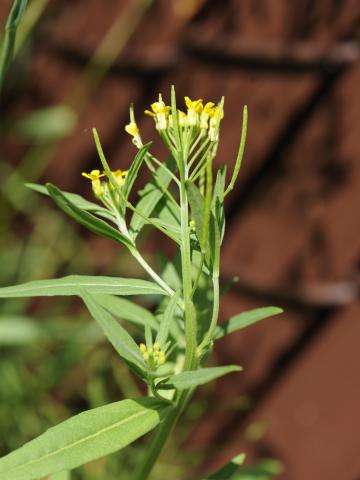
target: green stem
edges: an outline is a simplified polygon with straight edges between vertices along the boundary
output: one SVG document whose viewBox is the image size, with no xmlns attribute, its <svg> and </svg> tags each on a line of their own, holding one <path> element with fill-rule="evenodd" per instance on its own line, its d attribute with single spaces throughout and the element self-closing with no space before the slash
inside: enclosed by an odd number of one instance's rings
<svg viewBox="0 0 360 480">
<path fill-rule="evenodd" d="M 180 248 L 184 305 L 185 335 L 186 343 L 185 358 L 183 370 L 194 370 L 197 366 L 197 335 L 196 314 L 192 299 L 191 257 L 190 240 L 189 213 L 189 208 L 185 184 L 187 179 L 186 162 L 181 158 L 180 179 L 180 204 L 181 226 L 181 243 Z M 150 473 L 176 423 L 191 395 L 192 389 L 187 391 L 179 392 L 175 408 L 169 412 L 164 421 L 160 424 L 151 444 L 144 460 L 135 475 L 133 480 L 146 480 Z"/>
<path fill-rule="evenodd" d="M 169 287 L 166 283 L 152 268 L 146 261 L 139 252 L 139 251 L 135 249 L 131 249 L 130 252 L 139 263 L 157 284 L 160 286 L 171 296 L 174 294 L 174 290 Z"/>
<path fill-rule="evenodd" d="M 151 472 L 166 443 L 190 397 L 191 391 L 183 391 L 179 396 L 178 402 L 174 409 L 170 410 L 167 416 L 158 428 L 144 460 L 135 474 L 133 480 L 146 480 Z"/>
<path fill-rule="evenodd" d="M 184 365 L 184 370 L 193 370 L 196 366 L 197 342 L 197 335 L 196 314 L 192 299 L 191 257 L 190 243 L 189 210 L 187 195 L 185 185 L 186 177 L 182 174 L 180 195 L 181 201 L 181 247 L 180 245 L 183 289 L 184 307 L 185 332 L 186 344 L 185 360 Z"/>
<path fill-rule="evenodd" d="M 199 355 L 201 352 L 202 348 L 207 346 L 207 345 L 212 339 L 215 328 L 217 324 L 219 313 L 219 302 L 220 298 L 219 279 L 219 275 L 215 275 L 212 277 L 213 287 L 213 308 L 211 322 L 208 330 L 201 343 L 198 348 Z"/>
</svg>

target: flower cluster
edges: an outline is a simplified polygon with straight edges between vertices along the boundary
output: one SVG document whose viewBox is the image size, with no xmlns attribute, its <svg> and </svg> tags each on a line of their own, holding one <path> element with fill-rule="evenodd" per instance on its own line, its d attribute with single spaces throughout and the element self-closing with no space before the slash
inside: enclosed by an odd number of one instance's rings
<svg viewBox="0 0 360 480">
<path fill-rule="evenodd" d="M 103 197 L 110 191 L 108 190 L 113 188 L 109 181 L 102 181 L 101 179 L 106 176 L 106 172 L 100 172 L 100 170 L 93 170 L 89 173 L 83 172 L 82 175 L 83 176 L 91 181 L 94 194 L 97 198 Z M 111 172 L 120 188 L 124 185 L 126 177 L 127 177 L 128 171 L 123 171 L 119 169 Z"/>
<path fill-rule="evenodd" d="M 208 102 L 204 104 L 202 99 L 192 100 L 187 96 L 184 98 L 187 111 L 177 110 L 178 122 L 181 129 L 187 131 L 198 132 L 203 137 L 208 137 L 210 141 L 215 142 L 218 140 L 218 134 L 220 122 L 224 115 L 223 110 L 212 102 Z M 156 129 L 162 134 L 167 134 L 171 139 L 173 136 L 174 123 L 171 112 L 171 107 L 165 104 L 162 97 L 160 93 L 157 101 L 151 104 L 151 110 L 145 110 L 145 114 L 154 118 Z M 142 143 L 138 127 L 134 119 L 125 127 L 126 132 L 132 136 L 134 144 L 140 148 Z"/>
<path fill-rule="evenodd" d="M 165 362 L 165 352 L 160 348 L 160 344 L 156 341 L 152 347 L 146 347 L 146 345 L 142 343 L 140 344 L 139 348 L 142 355 L 147 364 L 150 369 L 155 368 L 164 364 Z"/>
</svg>

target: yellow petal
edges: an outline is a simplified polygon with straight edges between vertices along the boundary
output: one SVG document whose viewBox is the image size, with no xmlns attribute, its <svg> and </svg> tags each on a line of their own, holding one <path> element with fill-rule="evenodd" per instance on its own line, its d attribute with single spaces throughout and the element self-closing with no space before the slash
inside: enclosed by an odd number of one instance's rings
<svg viewBox="0 0 360 480">
<path fill-rule="evenodd" d="M 125 131 L 131 135 L 134 136 L 138 134 L 139 133 L 139 129 L 136 123 L 135 122 L 131 122 L 125 126 Z"/>
</svg>

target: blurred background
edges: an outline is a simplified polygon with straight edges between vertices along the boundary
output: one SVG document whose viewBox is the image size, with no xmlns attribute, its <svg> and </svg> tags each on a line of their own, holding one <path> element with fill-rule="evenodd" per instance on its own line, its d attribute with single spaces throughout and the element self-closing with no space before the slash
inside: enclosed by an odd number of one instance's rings
<svg viewBox="0 0 360 480">
<path fill-rule="evenodd" d="M 134 147 L 124 131 L 130 102 L 134 102 L 142 135 L 147 141 L 156 137 L 151 119 L 141 114 L 161 91 L 168 101 L 170 84 L 176 85 L 177 95 L 216 101 L 225 94 L 225 113 L 217 165 L 234 163 L 241 129 L 242 107 L 249 105 L 248 141 L 239 183 L 227 201 L 227 229 L 222 260 L 223 284 L 237 277 L 234 286 L 222 299 L 221 319 L 250 308 L 274 304 L 283 307 L 286 312 L 219 341 L 215 353 L 218 362 L 243 364 L 245 371 L 199 389 L 153 477 L 188 479 L 217 467 L 242 450 L 247 453 L 249 461 L 272 457 L 283 462 L 282 480 L 360 480 L 360 356 L 359 352 L 360 184 L 360 49 L 359 4 L 357 0 L 134 0 L 31 0 L 18 30 L 15 55 L 0 96 L 0 286 L 69 274 L 143 275 L 126 253 L 106 239 L 96 238 L 60 213 L 50 202 L 27 189 L 23 183 L 48 181 L 91 198 L 91 190 L 80 172 L 99 167 L 90 129 L 96 125 L 112 167 L 126 169 L 134 155 Z M 127 396 L 137 395 L 139 387 L 95 326 L 79 302 L 63 299 L 8 300 L 0 302 L 0 456 L 75 413 Z M 76 471 L 74 478 L 86 480 L 127 478 L 143 449 L 141 443 Z M 167 242 L 150 231 L 142 237 L 142 247 L 148 259 L 156 265 L 156 249 L 169 253 Z M 0 0 L 0 25 L 4 26 L 12 1 Z M 153 150 L 163 159 L 164 151 L 156 141 Z"/>
</svg>

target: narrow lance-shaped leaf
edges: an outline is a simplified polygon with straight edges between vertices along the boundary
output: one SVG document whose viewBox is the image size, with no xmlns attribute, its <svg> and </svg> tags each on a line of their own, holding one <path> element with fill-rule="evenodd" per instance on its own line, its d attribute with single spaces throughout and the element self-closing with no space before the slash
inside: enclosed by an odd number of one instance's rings
<svg viewBox="0 0 360 480">
<path fill-rule="evenodd" d="M 144 378 L 145 374 L 145 365 L 137 344 L 126 330 L 121 326 L 119 322 L 114 319 L 111 314 L 97 303 L 95 297 L 85 290 L 81 290 L 81 296 L 93 318 L 95 319 L 102 329 L 106 336 L 120 356 L 125 360 L 131 369 L 135 371 L 140 377 Z"/>
<path fill-rule="evenodd" d="M 153 345 L 153 338 L 151 328 L 148 324 L 145 324 L 145 341 L 147 346 L 152 347 Z"/>
<path fill-rule="evenodd" d="M 173 84 L 171 87 L 171 112 L 173 125 L 173 129 L 175 140 L 176 145 L 179 147 L 181 144 L 181 134 L 180 130 L 178 112 L 176 104 L 176 97 L 175 88 Z"/>
<path fill-rule="evenodd" d="M 148 325 L 156 332 L 159 326 L 157 319 L 151 312 L 139 305 L 127 299 L 115 296 L 103 294 L 96 294 L 95 297 L 96 301 L 104 308 L 116 317 L 130 322 L 138 326 L 144 327 L 146 323 Z"/>
<path fill-rule="evenodd" d="M 115 218 L 113 214 L 105 208 L 101 206 L 87 200 L 80 195 L 69 192 L 62 191 L 63 195 L 73 204 L 81 210 L 85 210 L 112 221 L 115 222 Z M 24 185 L 35 192 L 50 196 L 50 195 L 46 186 L 32 183 L 28 183 Z"/>
<path fill-rule="evenodd" d="M 238 471 L 231 478 L 231 480 L 270 480 L 281 473 L 283 469 L 281 462 L 271 459 L 265 459 L 259 461 L 252 465 L 246 466 L 241 466 Z"/>
<path fill-rule="evenodd" d="M 29 0 L 14 0 L 12 7 L 6 22 L 4 36 L 2 42 L 0 56 L 0 93 L 4 82 L 6 72 L 13 58 L 16 36 L 17 29 L 25 11 L 28 1 Z"/>
<path fill-rule="evenodd" d="M 117 277 L 71 275 L 59 279 L 43 280 L 38 280 L 14 286 L 0 288 L 0 298 L 13 298 L 26 297 L 49 296 L 69 296 L 78 295 L 81 287 L 92 293 L 119 295 L 125 296 L 129 295 L 160 294 L 164 295 L 165 293 L 158 285 L 150 281 Z"/>
<path fill-rule="evenodd" d="M 215 218 L 217 222 L 220 234 L 220 241 L 222 242 L 225 232 L 225 222 L 224 199 L 224 194 L 226 175 L 226 166 L 224 166 L 218 170 L 215 184 L 212 205 L 212 211 Z"/>
<path fill-rule="evenodd" d="M 272 307 L 264 307 L 255 309 L 245 312 L 239 314 L 232 317 L 225 323 L 217 326 L 213 337 L 215 340 L 240 329 L 242 329 L 264 319 L 283 313 L 282 308 L 270 306 Z"/>
<path fill-rule="evenodd" d="M 13 132 L 29 141 L 39 143 L 47 143 L 57 141 L 67 136 L 73 131 L 77 121 L 77 117 L 73 109 L 69 106 L 60 104 L 53 106 L 47 107 L 32 111 L 16 121 L 11 126 Z"/>
<path fill-rule="evenodd" d="M 242 367 L 235 365 L 230 365 L 226 366 L 205 368 L 194 371 L 186 371 L 172 376 L 168 379 L 166 384 L 159 387 L 162 389 L 176 388 L 178 390 L 183 390 L 195 387 L 199 385 L 205 384 L 229 373 L 234 372 L 238 372 L 242 370 Z"/>
<path fill-rule="evenodd" d="M 228 463 L 220 469 L 214 473 L 207 476 L 200 480 L 232 480 L 233 476 L 238 470 L 243 463 L 245 459 L 245 454 L 243 453 L 236 456 Z"/>
<path fill-rule="evenodd" d="M 219 275 L 220 263 L 220 253 L 221 243 L 219 227 L 217 222 L 212 212 L 210 217 L 209 234 L 210 253 L 212 273 L 214 277 Z"/>
<path fill-rule="evenodd" d="M 91 214 L 90 212 L 83 210 L 79 208 L 68 199 L 55 185 L 49 184 L 46 185 L 50 195 L 56 204 L 66 213 L 79 223 L 93 232 L 114 240 L 132 249 L 133 245 L 130 239 L 126 237 L 117 230 L 109 225 L 104 221 Z"/>
<path fill-rule="evenodd" d="M 17 450 L 0 459 L 0 478 L 8 480 L 36 480 L 64 470 L 71 470 L 79 466 L 123 448 L 157 426 L 166 410 L 164 404 L 152 398 L 141 398 L 133 400 L 125 400 L 113 403 L 81 413 L 50 429 L 46 432 Z"/>
<path fill-rule="evenodd" d="M 22 316 L 4 315 L 0 317 L 0 346 L 5 345 L 14 346 L 18 345 L 29 344 L 42 338 L 44 334 L 40 326 L 33 321 L 33 319 Z"/>
<path fill-rule="evenodd" d="M 164 194 L 163 192 L 157 183 L 159 183 L 166 188 L 170 184 L 171 176 L 164 168 L 158 168 L 151 181 L 147 183 L 140 194 L 142 196 L 136 205 L 136 209 L 143 215 L 140 215 L 134 212 L 130 224 L 130 232 L 135 239 L 143 227 L 146 223 L 146 218 L 149 218 L 160 200 L 163 198 Z M 166 164 L 170 171 L 174 171 L 176 166 L 174 160 L 170 157 Z"/>
<path fill-rule="evenodd" d="M 98 133 L 95 127 L 94 129 L 93 127 L 92 131 L 98 155 L 105 172 L 111 185 L 114 189 L 116 191 L 121 195 L 123 195 L 121 188 L 118 183 L 109 166 L 104 153 Z"/>
<path fill-rule="evenodd" d="M 212 172 L 213 158 L 209 153 L 206 163 L 206 186 L 204 208 L 204 219 L 202 227 L 201 240 L 202 244 L 206 246 L 208 242 L 209 228 L 213 190 L 213 176 Z"/>
<path fill-rule="evenodd" d="M 69 471 L 61 471 L 63 472 L 56 473 L 52 475 L 49 479 L 50 480 L 70 480 L 71 478 L 71 472 Z"/>
<path fill-rule="evenodd" d="M 195 184 L 191 182 L 187 182 L 186 186 L 188 198 L 191 210 L 191 214 L 195 223 L 196 235 L 200 245 L 201 250 L 204 254 L 206 252 L 207 244 L 207 238 L 204 238 L 203 231 L 204 233 L 205 207 L 205 200 L 203 196 L 198 188 Z"/>
<path fill-rule="evenodd" d="M 233 190 L 235 184 L 240 170 L 241 165 L 245 147 L 247 130 L 248 114 L 247 106 L 244 106 L 243 113 L 242 133 L 241 135 L 240 144 L 235 165 L 232 177 L 228 186 L 224 193 L 225 198 L 231 190 Z"/>
<path fill-rule="evenodd" d="M 137 153 L 129 169 L 123 188 L 124 196 L 126 199 L 128 198 L 134 183 L 137 177 L 140 168 L 144 160 L 144 159 L 148 152 L 151 145 L 151 142 L 143 146 Z"/>
<path fill-rule="evenodd" d="M 159 346 L 164 347 L 169 334 L 171 328 L 171 324 L 174 320 L 175 311 L 179 297 L 181 291 L 177 291 L 171 298 L 167 306 L 162 319 L 159 330 L 155 341 L 161 345 Z"/>
</svg>

